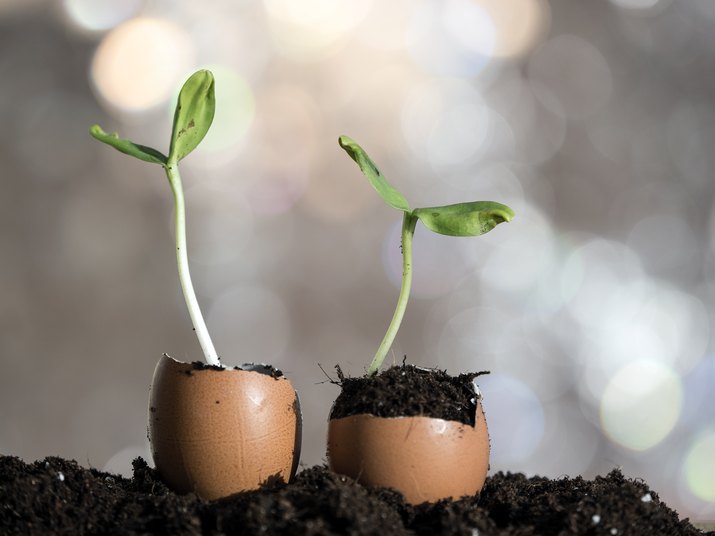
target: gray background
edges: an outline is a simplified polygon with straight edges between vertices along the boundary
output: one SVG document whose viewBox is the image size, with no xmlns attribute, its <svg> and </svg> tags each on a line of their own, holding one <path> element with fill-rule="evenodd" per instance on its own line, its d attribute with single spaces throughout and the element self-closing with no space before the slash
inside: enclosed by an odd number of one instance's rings
<svg viewBox="0 0 715 536">
<path fill-rule="evenodd" d="M 146 399 L 153 368 L 162 352 L 190 361 L 201 357 L 178 286 L 173 254 L 170 193 L 160 168 L 132 160 L 90 139 L 86 130 L 93 122 L 166 152 L 174 97 L 184 78 L 199 66 L 213 69 L 217 78 L 218 117 L 206 144 L 182 163 L 188 208 L 189 246 L 193 278 L 214 341 L 226 364 L 265 360 L 284 370 L 300 393 L 305 418 L 303 465 L 323 462 L 327 412 L 337 392 L 317 366 L 362 374 L 387 327 L 399 286 L 399 214 L 383 204 L 337 144 L 337 135 L 348 134 L 362 144 L 414 207 L 488 198 L 514 207 L 517 219 L 480 238 L 459 239 L 434 235 L 419 226 L 415 239 L 415 284 L 405 320 L 388 360 L 445 368 L 450 372 L 489 369 L 493 374 L 480 382 L 492 436 L 492 468 L 550 476 L 603 474 L 615 467 L 646 481 L 684 517 L 715 518 L 715 412 L 712 401 L 715 367 L 710 334 L 713 302 L 713 180 L 715 4 L 707 0 L 518 1 L 370 2 L 287 1 L 35 1 L 3 0 L 0 11 L 0 452 L 32 461 L 51 454 L 76 459 L 84 465 L 128 474 L 133 456 L 148 456 L 145 435 Z"/>
</svg>

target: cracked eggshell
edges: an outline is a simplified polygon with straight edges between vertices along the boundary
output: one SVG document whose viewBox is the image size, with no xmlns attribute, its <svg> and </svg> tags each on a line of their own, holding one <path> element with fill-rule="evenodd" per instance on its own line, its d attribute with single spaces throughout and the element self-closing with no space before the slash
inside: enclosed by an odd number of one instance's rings
<svg viewBox="0 0 715 536">
<path fill-rule="evenodd" d="M 280 479 L 288 483 L 296 473 L 300 453 L 301 431 L 301 415 L 297 394 L 288 379 L 283 376 L 276 378 L 262 372 L 233 369 L 195 368 L 193 364 L 180 362 L 164 355 L 157 364 L 152 382 L 149 407 L 148 434 L 156 469 L 169 487 L 179 493 L 194 492 L 204 499 L 213 500 L 242 491 L 256 489 L 268 481 Z"/>
<path fill-rule="evenodd" d="M 489 466 L 489 437 L 481 402 L 479 402 L 475 427 L 458 422 L 422 416 L 387 418 L 364 414 L 329 420 L 328 434 L 328 456 L 330 468 L 337 473 L 349 476 L 368 486 L 381 486 L 393 488 L 401 492 L 409 503 L 414 504 L 437 501 L 448 498 L 454 499 L 477 494 L 483 486 Z"/>
</svg>

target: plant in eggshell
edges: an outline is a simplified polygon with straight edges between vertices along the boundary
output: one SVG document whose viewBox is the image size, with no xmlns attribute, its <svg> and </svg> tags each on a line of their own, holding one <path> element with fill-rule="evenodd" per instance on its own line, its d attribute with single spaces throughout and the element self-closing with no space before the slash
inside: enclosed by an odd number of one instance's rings
<svg viewBox="0 0 715 536">
<path fill-rule="evenodd" d="M 290 383 L 280 372 L 270 366 L 250 364 L 231 368 L 223 366 L 213 344 L 199 306 L 190 275 L 187 250 L 185 206 L 179 163 L 201 143 L 213 122 L 216 105 L 214 76 L 207 70 L 199 70 L 189 77 L 180 90 L 175 110 L 168 154 L 106 132 L 97 124 L 89 129 L 93 137 L 125 154 L 163 167 L 174 198 L 175 247 L 180 284 L 194 329 L 204 356 L 204 362 L 182 363 L 164 354 L 156 366 L 150 393 L 148 432 L 156 468 L 168 485 L 177 492 L 193 492 L 206 499 L 215 499 L 250 489 L 256 489 L 266 482 L 278 479 L 288 481 L 295 475 L 300 452 L 301 415 L 297 395 Z"/>
<path fill-rule="evenodd" d="M 328 456 L 331 469 L 357 479 L 366 484 L 392 487 L 402 492 L 409 502 L 416 503 L 472 495 L 481 489 L 488 469 L 489 446 L 488 433 L 479 394 L 471 381 L 479 374 L 463 374 L 453 380 L 466 385 L 457 396 L 450 390 L 450 396 L 466 398 L 472 416 L 462 422 L 448 418 L 433 418 L 419 408 L 416 414 L 394 418 L 378 415 L 387 402 L 370 400 L 376 396 L 371 381 L 379 379 L 378 373 L 401 325 L 409 297 L 412 280 L 412 244 L 417 222 L 421 221 L 427 229 L 439 234 L 458 237 L 479 236 L 514 218 L 514 212 L 506 205 L 491 201 L 477 201 L 412 209 L 404 196 L 388 182 L 367 153 L 352 138 L 341 136 L 338 143 L 356 163 L 383 200 L 390 206 L 402 212 L 401 245 L 403 261 L 402 283 L 393 317 L 364 378 L 341 379 L 342 390 L 331 412 L 328 435 Z M 391 392 L 398 392 L 399 377 L 416 372 L 418 377 L 434 371 L 449 379 L 445 372 L 403 366 L 397 372 L 398 376 L 389 378 Z M 344 409 L 344 398 L 358 398 L 354 408 Z M 410 398 L 400 392 L 392 398 Z"/>
</svg>

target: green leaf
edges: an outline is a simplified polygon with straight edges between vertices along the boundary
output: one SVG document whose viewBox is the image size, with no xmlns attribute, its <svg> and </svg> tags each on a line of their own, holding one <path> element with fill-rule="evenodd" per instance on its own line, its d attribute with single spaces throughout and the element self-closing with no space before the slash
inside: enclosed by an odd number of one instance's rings
<svg viewBox="0 0 715 536">
<path fill-rule="evenodd" d="M 357 164 L 372 185 L 385 202 L 392 207 L 409 213 L 410 208 L 408 203 L 404 196 L 389 183 L 383 176 L 377 167 L 367 154 L 355 141 L 345 135 L 339 137 L 339 144 Z"/>
<path fill-rule="evenodd" d="M 174 117 L 169 157 L 170 162 L 178 162 L 196 148 L 203 139 L 208 131 L 214 118 L 215 106 L 214 77 L 209 70 L 200 70 L 193 74 L 184 84 L 179 95 Z"/>
<path fill-rule="evenodd" d="M 102 142 L 113 147 L 119 151 L 144 161 L 157 164 L 164 165 L 167 160 L 166 156 L 154 149 L 146 146 L 136 144 L 127 139 L 120 138 L 117 133 L 106 133 L 100 126 L 96 124 L 90 127 L 89 132 L 93 137 Z"/>
<path fill-rule="evenodd" d="M 488 232 L 501 223 L 510 221 L 514 216 L 513 210 L 507 206 L 500 203 L 488 201 L 476 201 L 445 206 L 420 208 L 413 211 L 414 215 L 421 220 L 426 227 L 432 231 L 441 234 L 453 236 L 477 236 Z"/>
</svg>

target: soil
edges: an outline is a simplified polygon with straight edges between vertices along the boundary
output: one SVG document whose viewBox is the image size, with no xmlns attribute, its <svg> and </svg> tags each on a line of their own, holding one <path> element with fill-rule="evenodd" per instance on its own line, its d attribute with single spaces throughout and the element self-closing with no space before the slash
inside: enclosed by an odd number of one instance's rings
<svg viewBox="0 0 715 536">
<path fill-rule="evenodd" d="M 498 473 L 489 477 L 480 496 L 413 507 L 406 504 L 399 493 L 383 488 L 368 489 L 346 477 L 335 474 L 320 466 L 304 469 L 292 483 L 239 494 L 217 501 L 204 501 L 191 494 L 177 495 L 169 491 L 142 458 L 133 461 L 133 477 L 129 479 L 80 466 L 76 462 L 54 457 L 28 464 L 15 457 L 3 456 L 0 460 L 0 534 L 7 535 L 72 534 L 161 534 L 184 535 L 253 534 L 356 535 L 520 535 L 665 535 L 670 536 L 703 534 L 659 500 L 658 495 L 643 482 L 626 479 L 617 469 L 604 477 L 586 480 L 579 477 L 554 480 L 517 474 Z"/>
<path fill-rule="evenodd" d="M 428 369 L 404 364 L 394 366 L 376 375 L 352 378 L 345 377 L 339 367 L 336 367 L 339 380 L 334 382 L 342 388 L 331 410 L 330 419 L 336 419 L 361 414 L 370 414 L 380 417 L 424 416 L 456 421 L 474 426 L 478 399 L 481 396 L 475 388 L 473 380 L 486 372 L 467 373 L 454 377 L 439 369 Z"/>
<path fill-rule="evenodd" d="M 194 370 L 198 371 L 205 370 L 213 370 L 218 371 L 233 370 L 252 371 L 267 375 L 277 379 L 283 376 L 283 372 L 280 370 L 270 365 L 262 363 L 245 363 L 241 366 L 227 367 L 205 363 L 200 361 L 193 361 L 191 364 Z M 187 374 L 191 374 L 190 370 Z"/>
<path fill-rule="evenodd" d="M 28 464 L 15 457 L 0 456 L 0 535 L 71 534 L 150 534 L 185 535 L 255 534 L 326 535 L 464 535 L 468 536 L 589 535 L 675 536 L 704 534 L 659 500 L 658 495 L 643 482 L 627 479 L 617 470 L 589 481 L 579 477 L 554 480 L 499 472 L 489 477 L 479 496 L 409 506 L 398 492 L 384 488 L 368 488 L 321 465 L 302 470 L 289 485 L 277 479 L 256 491 L 240 493 L 218 501 L 205 501 L 192 494 L 178 495 L 169 490 L 141 457 L 134 460 L 132 479 L 80 467 L 76 462 L 54 457 Z M 473 424 L 478 394 L 472 381 L 482 372 L 451 377 L 443 371 L 425 369 L 403 364 L 371 378 L 347 378 L 338 370 L 341 393 L 332 409 L 331 419 L 365 412 L 380 416 L 425 415 Z"/>
</svg>

